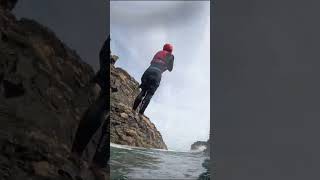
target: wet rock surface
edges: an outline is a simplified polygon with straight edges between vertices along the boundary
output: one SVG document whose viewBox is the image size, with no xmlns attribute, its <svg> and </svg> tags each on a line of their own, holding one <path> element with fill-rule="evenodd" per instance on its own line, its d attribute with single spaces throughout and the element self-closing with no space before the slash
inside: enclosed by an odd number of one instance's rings
<svg viewBox="0 0 320 180">
<path fill-rule="evenodd" d="M 110 64 L 111 72 L 110 80 L 111 84 L 110 91 L 111 97 L 110 126 L 110 138 L 112 143 L 140 147 L 150 148 L 167 149 L 167 147 L 163 140 L 161 135 L 154 124 L 150 120 L 149 118 L 143 115 L 140 115 L 136 112 L 132 111 L 132 106 L 135 99 L 139 92 L 139 83 L 133 78 L 124 70 L 120 68 L 116 68 L 112 63 Z"/>
</svg>

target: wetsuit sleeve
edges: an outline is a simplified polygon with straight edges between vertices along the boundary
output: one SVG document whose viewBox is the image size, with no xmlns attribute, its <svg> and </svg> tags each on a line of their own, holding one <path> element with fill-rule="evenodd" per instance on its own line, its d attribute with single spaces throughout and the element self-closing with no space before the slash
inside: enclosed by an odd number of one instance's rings
<svg viewBox="0 0 320 180">
<path fill-rule="evenodd" d="M 101 49 L 100 50 L 99 56 L 100 60 L 100 68 L 105 66 L 110 60 L 110 53 L 111 55 L 110 46 L 110 37 L 108 37 L 107 40 L 106 39 Z"/>
<path fill-rule="evenodd" d="M 97 74 L 96 79 L 102 90 L 103 93 L 108 92 L 108 77 L 110 76 L 108 76 L 110 69 L 108 65 L 108 64 L 110 61 L 110 56 L 111 52 L 110 47 L 110 37 L 108 37 L 105 41 L 101 49 L 99 55 L 100 61 L 100 68 Z"/>
<path fill-rule="evenodd" d="M 173 69 L 174 61 L 174 57 L 172 54 L 169 59 L 168 66 L 168 71 L 170 71 L 170 73 Z"/>
</svg>

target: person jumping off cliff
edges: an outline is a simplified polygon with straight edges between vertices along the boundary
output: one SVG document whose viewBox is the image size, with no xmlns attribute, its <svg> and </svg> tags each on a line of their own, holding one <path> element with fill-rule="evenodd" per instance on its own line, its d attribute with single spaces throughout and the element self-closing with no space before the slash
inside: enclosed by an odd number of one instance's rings
<svg viewBox="0 0 320 180">
<path fill-rule="evenodd" d="M 148 105 L 152 97 L 159 86 L 160 84 L 162 73 L 166 71 L 167 70 L 171 72 L 173 68 L 174 60 L 174 56 L 172 53 L 173 49 L 172 45 L 167 43 L 163 46 L 163 50 L 157 52 L 154 56 L 149 66 L 142 76 L 141 81 L 139 88 L 141 88 L 141 92 L 139 94 L 136 98 L 133 105 L 133 110 L 136 111 L 136 110 L 140 104 L 140 109 L 138 113 L 143 114 Z"/>
</svg>

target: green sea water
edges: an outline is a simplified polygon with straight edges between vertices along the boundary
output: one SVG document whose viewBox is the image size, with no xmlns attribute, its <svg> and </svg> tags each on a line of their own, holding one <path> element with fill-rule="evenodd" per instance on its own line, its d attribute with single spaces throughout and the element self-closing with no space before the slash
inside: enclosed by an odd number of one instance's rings
<svg viewBox="0 0 320 180">
<path fill-rule="evenodd" d="M 203 161 L 209 157 L 202 152 L 184 152 L 165 150 L 140 148 L 121 145 L 111 144 L 111 161 L 110 159 L 111 179 L 114 180 L 137 179 L 179 179 L 183 180 L 192 179 L 198 179 L 200 175 L 207 171 L 202 165 Z"/>
</svg>

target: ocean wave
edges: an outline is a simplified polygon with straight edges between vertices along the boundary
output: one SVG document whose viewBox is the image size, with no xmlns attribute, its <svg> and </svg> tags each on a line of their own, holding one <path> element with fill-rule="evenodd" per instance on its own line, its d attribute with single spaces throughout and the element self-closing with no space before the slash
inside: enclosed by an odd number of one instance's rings
<svg viewBox="0 0 320 180">
<path fill-rule="evenodd" d="M 110 143 L 110 146 L 116 148 L 129 150 L 133 150 L 134 147 L 130 146 L 117 144 L 113 143 Z"/>
</svg>

